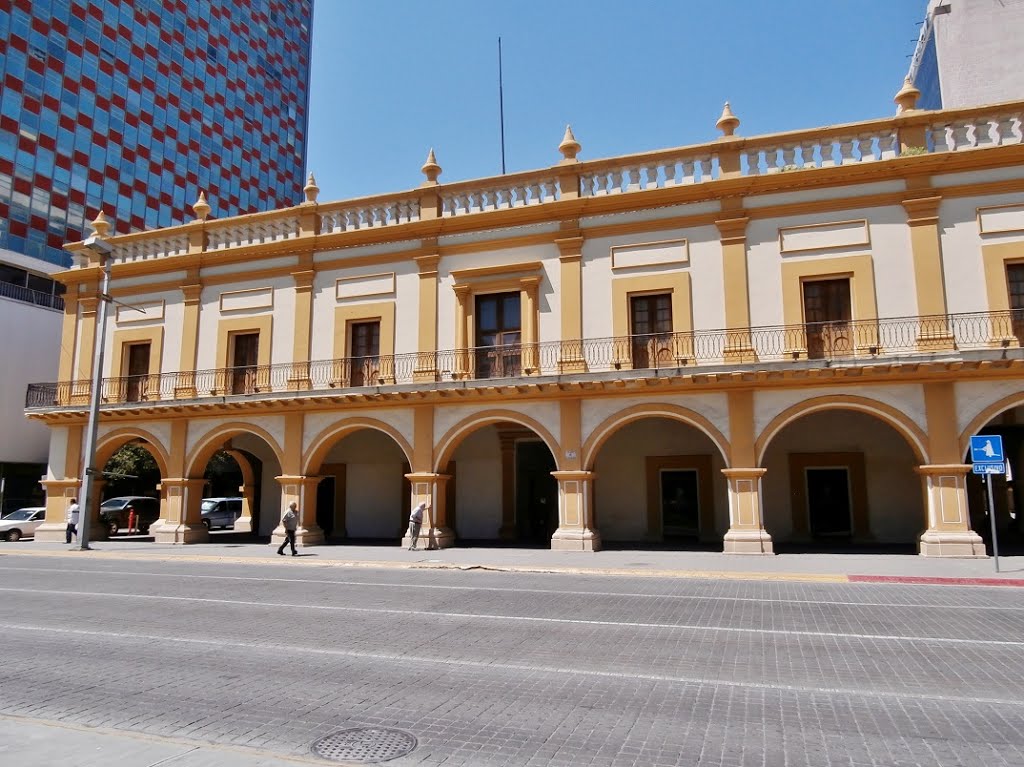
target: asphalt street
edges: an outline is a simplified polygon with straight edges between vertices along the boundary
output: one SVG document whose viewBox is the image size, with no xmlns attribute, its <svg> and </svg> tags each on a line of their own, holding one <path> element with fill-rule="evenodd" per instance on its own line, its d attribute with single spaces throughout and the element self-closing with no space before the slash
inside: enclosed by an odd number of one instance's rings
<svg viewBox="0 0 1024 767">
<path fill-rule="evenodd" d="M 369 757 L 409 752 L 385 763 L 392 767 L 419 765 L 783 766 L 1024 765 L 1024 589 L 1010 588 L 642 578 L 543 574 L 305 567 L 291 557 L 272 564 L 98 560 L 78 556 L 0 558 L 0 632 L 4 669 L 0 679 L 0 715 L 10 721 L 57 723 L 70 734 L 89 728 L 239 751 L 253 756 L 329 762 L 310 750 L 315 741 L 358 728 Z M 18 764 L 48 764 L 43 737 L 37 751 L 22 746 Z M 157 764 L 141 756 L 138 761 L 106 760 L 106 765 Z"/>
</svg>

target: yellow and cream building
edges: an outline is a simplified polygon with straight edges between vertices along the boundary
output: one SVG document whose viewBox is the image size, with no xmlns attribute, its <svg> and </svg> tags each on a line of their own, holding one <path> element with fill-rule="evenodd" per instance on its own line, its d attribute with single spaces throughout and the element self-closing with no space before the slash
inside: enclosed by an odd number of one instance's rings
<svg viewBox="0 0 1024 767">
<path fill-rule="evenodd" d="M 504 540 L 586 551 L 610 544 L 716 545 L 732 553 L 770 553 L 782 543 L 914 544 L 927 556 L 982 556 L 986 548 L 970 521 L 980 510 L 964 454 L 971 433 L 1003 430 L 1020 469 L 1019 423 L 1024 423 L 1024 183 L 1023 102 L 931 113 L 914 109 L 917 92 L 905 83 L 894 118 L 746 138 L 728 104 L 717 124 L 721 135 L 704 144 L 599 160 L 580 160 L 580 145 L 567 128 L 557 164 L 541 170 L 447 184 L 431 151 L 420 187 L 395 194 L 323 204 L 311 176 L 303 205 L 218 221 L 200 197 L 195 220 L 182 226 L 110 237 L 102 214 L 93 227 L 111 248 L 112 281 L 96 467 L 129 441 L 146 446 L 160 467 L 161 520 L 151 528 L 157 542 L 193 543 L 207 539 L 199 516 L 207 461 L 227 449 L 242 467 L 243 529 L 270 536 L 291 499 L 301 508 L 300 541 L 401 539 L 411 504 L 432 500 L 426 527 L 434 545 Z M 51 427 L 47 514 L 39 539 L 62 540 L 67 497 L 79 496 L 102 264 L 99 251 L 69 244 L 84 263 L 59 275 L 68 286 L 59 382 L 30 387 L 26 412 Z M 1012 487 L 1000 482 L 1003 513 L 1012 506 Z"/>
</svg>

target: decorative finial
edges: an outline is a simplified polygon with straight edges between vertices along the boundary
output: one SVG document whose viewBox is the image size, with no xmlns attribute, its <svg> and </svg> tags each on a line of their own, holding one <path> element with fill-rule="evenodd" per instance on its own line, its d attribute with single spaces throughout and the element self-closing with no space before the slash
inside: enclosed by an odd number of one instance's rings
<svg viewBox="0 0 1024 767">
<path fill-rule="evenodd" d="M 192 208 L 198 221 L 205 221 L 207 218 L 211 210 L 211 206 L 207 203 L 204 192 L 200 191 L 198 199 L 192 206 Z"/>
<path fill-rule="evenodd" d="M 910 76 L 907 76 L 899 92 L 895 95 L 894 100 L 898 107 L 897 114 L 907 111 L 915 110 L 919 98 L 921 93 L 914 84 Z"/>
<path fill-rule="evenodd" d="M 107 236 L 110 228 L 110 223 L 108 222 L 102 209 L 98 213 L 94 221 L 90 225 L 93 231 L 93 235 L 102 238 Z"/>
<path fill-rule="evenodd" d="M 576 156 L 581 149 L 581 145 L 575 138 L 570 125 L 566 125 L 564 136 L 558 148 L 564 158 L 562 162 L 577 162 Z"/>
<path fill-rule="evenodd" d="M 431 148 L 425 163 L 420 169 L 428 179 L 423 185 L 436 185 L 438 176 L 442 173 L 442 168 L 437 164 L 433 148 Z"/>
<path fill-rule="evenodd" d="M 717 128 L 722 131 L 723 136 L 732 136 L 739 125 L 740 121 L 731 110 L 730 103 L 726 101 L 721 115 L 716 124 Z"/>
<path fill-rule="evenodd" d="M 316 183 L 313 173 L 311 171 L 308 175 L 307 183 L 303 190 L 305 194 L 305 201 L 308 203 L 314 203 L 317 201 L 317 197 L 320 190 Z"/>
</svg>

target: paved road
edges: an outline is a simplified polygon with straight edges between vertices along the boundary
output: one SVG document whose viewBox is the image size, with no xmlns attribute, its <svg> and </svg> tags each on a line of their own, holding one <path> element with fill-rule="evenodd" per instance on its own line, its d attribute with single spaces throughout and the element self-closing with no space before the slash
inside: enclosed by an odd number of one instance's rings
<svg viewBox="0 0 1024 767">
<path fill-rule="evenodd" d="M 0 640 L 5 668 L 0 678 L 0 714 L 250 750 L 255 754 L 309 759 L 312 742 L 346 728 L 393 728 L 415 735 L 417 747 L 388 765 L 492 765 L 711 766 L 1024 765 L 1024 593 L 1021 589 L 637 578 L 473 572 L 312 568 L 288 558 L 273 565 L 99 560 L 80 556 L 0 558 Z"/>
</svg>

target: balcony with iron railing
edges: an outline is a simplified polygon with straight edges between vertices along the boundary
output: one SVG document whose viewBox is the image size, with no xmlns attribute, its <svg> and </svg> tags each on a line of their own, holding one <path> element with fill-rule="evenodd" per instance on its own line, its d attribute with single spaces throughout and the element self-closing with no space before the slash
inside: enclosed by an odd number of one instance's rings
<svg viewBox="0 0 1024 767">
<path fill-rule="evenodd" d="M 65 303 L 63 297 L 50 293 L 39 291 L 22 286 L 0 281 L 0 298 L 5 298 L 57 311 L 63 311 Z"/>
<path fill-rule="evenodd" d="M 792 366 L 868 365 L 899 359 L 922 359 L 979 351 L 1019 355 L 1024 337 L 1024 310 L 849 321 L 559 341 L 428 352 L 105 378 L 102 382 L 101 401 L 106 408 L 143 403 L 151 404 L 292 396 L 363 393 L 393 390 L 436 390 L 453 382 L 482 386 L 552 377 L 568 380 L 595 378 L 636 378 L 660 374 L 685 375 L 723 369 L 752 370 Z M 91 391 L 90 380 L 30 384 L 26 399 L 26 410 L 80 409 L 88 403 Z"/>
</svg>

